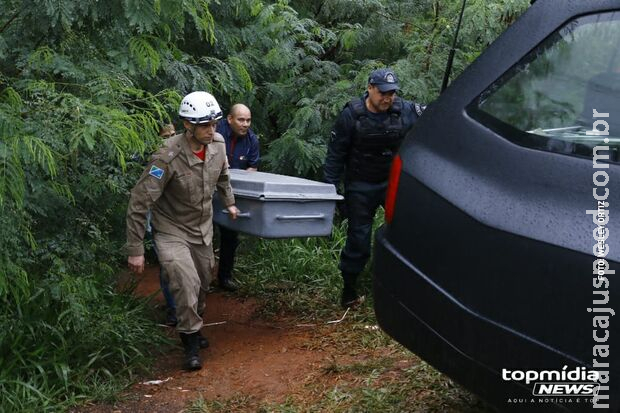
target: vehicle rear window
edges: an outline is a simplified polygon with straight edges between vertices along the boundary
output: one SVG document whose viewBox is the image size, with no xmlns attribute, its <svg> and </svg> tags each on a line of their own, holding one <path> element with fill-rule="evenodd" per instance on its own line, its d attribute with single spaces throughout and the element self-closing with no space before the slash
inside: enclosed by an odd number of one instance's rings
<svg viewBox="0 0 620 413">
<path fill-rule="evenodd" d="M 611 161 L 618 162 L 620 145 L 620 12 L 610 12 L 593 15 L 583 16 L 569 22 L 547 39 L 480 95 L 468 108 L 470 115 L 493 129 L 507 139 L 520 145 L 537 149 L 578 156 L 592 156 L 592 147 L 599 145 L 609 146 Z M 594 109 L 600 114 L 609 113 L 609 117 L 593 117 Z M 592 133 L 597 120 L 596 130 L 606 131 L 608 135 Z"/>
</svg>

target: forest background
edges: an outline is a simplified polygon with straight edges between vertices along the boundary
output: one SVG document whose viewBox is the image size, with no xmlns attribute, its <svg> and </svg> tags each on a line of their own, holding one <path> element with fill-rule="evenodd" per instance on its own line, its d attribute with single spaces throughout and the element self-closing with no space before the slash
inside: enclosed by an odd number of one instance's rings
<svg viewBox="0 0 620 413">
<path fill-rule="evenodd" d="M 124 218 L 129 191 L 143 168 L 135 156 L 146 157 L 159 145 L 159 125 L 173 121 L 179 127 L 176 112 L 181 96 L 197 89 L 213 93 L 225 111 L 235 102 L 243 102 L 252 109 L 253 127 L 260 135 L 264 171 L 319 179 L 330 129 L 337 114 L 348 100 L 364 91 L 369 70 L 390 65 L 400 77 L 403 97 L 427 104 L 438 96 L 462 1 L 416 0 L 105 0 L 0 0 L 0 242 L 0 411 L 51 411 L 115 392 L 110 380 L 128 379 L 151 359 L 150 349 L 164 339 L 147 318 L 145 303 L 116 288 L 117 273 L 124 265 Z M 453 78 L 530 5 L 526 0 L 469 0 L 456 46 Z"/>
</svg>

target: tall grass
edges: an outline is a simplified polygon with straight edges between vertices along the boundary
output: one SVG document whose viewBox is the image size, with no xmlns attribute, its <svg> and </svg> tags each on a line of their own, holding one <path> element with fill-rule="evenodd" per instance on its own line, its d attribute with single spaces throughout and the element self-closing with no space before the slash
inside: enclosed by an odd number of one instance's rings
<svg viewBox="0 0 620 413">
<path fill-rule="evenodd" d="M 109 400 L 131 379 L 133 374 L 147 368 L 152 357 L 151 349 L 165 342 L 163 336 L 149 317 L 149 307 L 146 299 L 133 297 L 129 292 L 115 292 L 110 278 L 84 276 L 42 281 L 27 302 L 2 311 L 0 323 L 0 412 L 36 412 L 61 411 L 84 400 Z"/>
<path fill-rule="evenodd" d="M 338 267 L 341 251 L 346 242 L 347 220 L 335 222 L 331 237 L 317 238 L 304 238 L 273 240 L 246 237 L 241 246 L 236 268 L 237 278 L 243 283 L 243 293 L 263 298 L 266 304 L 265 311 L 275 313 L 282 311 L 293 312 L 302 317 L 312 318 L 333 314 L 334 310 L 339 308 L 339 304 L 342 281 Z M 369 263 L 358 281 L 359 292 L 369 296 L 371 280 Z M 383 223 L 383 210 L 379 209 L 374 224 L 375 229 Z"/>
</svg>

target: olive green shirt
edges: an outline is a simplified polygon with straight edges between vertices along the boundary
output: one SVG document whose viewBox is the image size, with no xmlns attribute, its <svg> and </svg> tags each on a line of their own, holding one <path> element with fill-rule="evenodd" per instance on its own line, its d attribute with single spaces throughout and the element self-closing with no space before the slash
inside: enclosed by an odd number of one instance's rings
<svg viewBox="0 0 620 413">
<path fill-rule="evenodd" d="M 204 162 L 194 154 L 187 139 L 183 133 L 164 140 L 164 146 L 152 156 L 151 160 L 131 192 L 126 218 L 127 228 L 127 252 L 129 256 L 139 256 L 144 254 L 144 247 L 143 243 L 148 211 L 152 211 L 152 225 L 155 231 L 177 236 L 191 243 L 211 245 L 213 233 L 212 215 L 212 198 L 216 186 L 224 205 L 233 206 L 235 202 L 230 183 L 224 138 L 217 132 L 213 142 L 206 147 Z"/>
</svg>

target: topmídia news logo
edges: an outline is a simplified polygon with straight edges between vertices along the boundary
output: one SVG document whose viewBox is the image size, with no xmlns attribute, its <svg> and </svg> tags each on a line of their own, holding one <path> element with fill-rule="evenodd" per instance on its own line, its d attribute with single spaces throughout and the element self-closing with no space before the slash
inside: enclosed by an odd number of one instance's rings
<svg viewBox="0 0 620 413">
<path fill-rule="evenodd" d="M 539 371 L 533 370 L 514 370 L 502 369 L 502 379 L 505 381 L 516 381 L 523 382 L 527 385 L 534 384 L 532 392 L 533 396 L 555 396 L 578 397 L 595 397 L 598 393 L 600 383 L 598 383 L 599 375 L 598 371 L 589 371 L 584 367 L 577 367 L 569 371 L 567 366 L 563 366 L 562 370 L 543 370 Z"/>
</svg>

